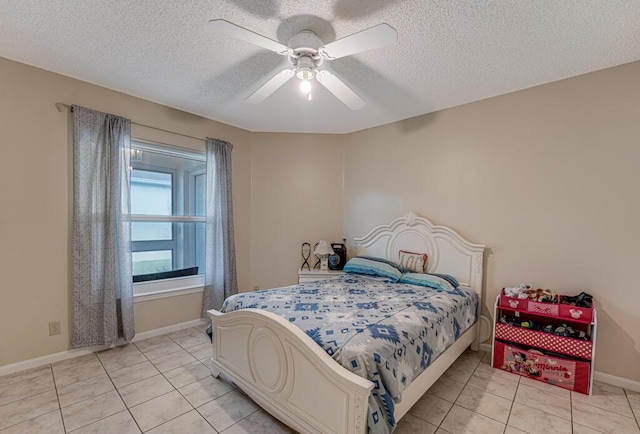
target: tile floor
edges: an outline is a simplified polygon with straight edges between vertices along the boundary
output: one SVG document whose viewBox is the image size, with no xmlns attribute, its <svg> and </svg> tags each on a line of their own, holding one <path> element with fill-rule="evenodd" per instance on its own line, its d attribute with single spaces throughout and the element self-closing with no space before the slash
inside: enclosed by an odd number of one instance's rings
<svg viewBox="0 0 640 434">
<path fill-rule="evenodd" d="M 206 365 L 210 347 L 203 325 L 148 339 L 128 345 L 0 377 L 0 434 L 115 433 L 195 433 L 254 434 L 291 433 L 290 429 L 275 420 L 231 385 L 211 376 Z M 489 354 L 469 351 L 462 355 L 401 421 L 395 433 L 453 433 L 549 434 L 640 433 L 640 394 L 604 384 L 597 384 L 593 396 L 580 395 L 493 369 L 488 364 Z"/>
<path fill-rule="evenodd" d="M 394 434 L 420 433 L 455 434 L 491 434 L 495 433 L 514 434 L 594 434 L 601 433 L 624 434 L 640 433 L 640 393 L 596 382 L 591 396 L 572 392 L 492 368 L 490 364 L 490 353 L 467 351 L 457 360 L 401 420 Z"/>
</svg>

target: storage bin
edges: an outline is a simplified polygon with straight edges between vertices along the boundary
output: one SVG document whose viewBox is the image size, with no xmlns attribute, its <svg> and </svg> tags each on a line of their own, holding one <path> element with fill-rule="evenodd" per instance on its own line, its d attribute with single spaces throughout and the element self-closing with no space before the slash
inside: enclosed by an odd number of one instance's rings
<svg viewBox="0 0 640 434">
<path fill-rule="evenodd" d="M 529 301 L 527 310 L 530 312 L 539 313 L 547 315 L 551 315 L 556 316 L 559 314 L 559 304 L 537 302 L 533 301 Z"/>
<path fill-rule="evenodd" d="M 532 347 L 563 354 L 574 357 L 590 360 L 592 356 L 592 340 L 583 340 L 554 335 L 546 332 L 532 330 L 515 326 L 511 326 L 500 323 L 496 323 L 495 334 L 495 338 L 520 344 L 528 347 Z"/>
<path fill-rule="evenodd" d="M 500 307 L 522 311 L 526 311 L 548 315 L 559 316 L 559 305 L 556 303 L 546 303 L 531 301 L 527 298 L 523 299 L 509 297 L 505 295 L 503 290 L 500 295 Z"/>
<path fill-rule="evenodd" d="M 519 310 L 526 311 L 528 306 L 528 299 L 523 299 L 508 297 L 502 293 L 500 296 L 500 307 L 511 309 L 515 309 Z"/>
<path fill-rule="evenodd" d="M 589 394 L 590 365 L 589 361 L 583 361 L 544 354 L 539 351 L 520 348 L 495 340 L 494 347 L 493 367 L 513 373 L 570 390 L 585 394 Z"/>
<path fill-rule="evenodd" d="M 593 319 L 593 314 L 594 308 L 592 307 L 587 308 L 583 307 L 579 307 L 565 304 L 559 304 L 559 316 L 562 317 L 574 320 L 586 321 L 591 322 Z"/>
</svg>

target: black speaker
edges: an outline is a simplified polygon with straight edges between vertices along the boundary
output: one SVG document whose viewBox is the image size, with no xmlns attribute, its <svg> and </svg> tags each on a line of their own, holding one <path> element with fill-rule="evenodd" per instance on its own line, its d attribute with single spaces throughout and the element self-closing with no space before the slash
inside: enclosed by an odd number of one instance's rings
<svg viewBox="0 0 640 434">
<path fill-rule="evenodd" d="M 331 243 L 331 246 L 334 251 L 334 254 L 329 256 L 328 261 L 328 268 L 331 270 L 342 270 L 346 264 L 347 254 L 347 249 L 345 244 L 339 243 Z"/>
</svg>

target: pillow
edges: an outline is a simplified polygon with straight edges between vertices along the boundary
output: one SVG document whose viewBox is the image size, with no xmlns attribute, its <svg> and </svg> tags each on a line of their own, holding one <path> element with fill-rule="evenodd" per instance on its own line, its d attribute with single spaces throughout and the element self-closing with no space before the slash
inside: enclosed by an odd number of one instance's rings
<svg viewBox="0 0 640 434">
<path fill-rule="evenodd" d="M 395 267 L 384 262 L 361 257 L 355 257 L 348 261 L 343 270 L 345 273 L 369 275 L 390 278 L 394 283 L 398 281 L 403 274 Z"/>
<path fill-rule="evenodd" d="M 428 256 L 425 254 L 416 253 L 400 250 L 399 253 L 399 258 L 400 266 L 404 268 L 408 271 L 418 273 L 426 273 L 427 261 Z"/>
<path fill-rule="evenodd" d="M 431 273 L 425 273 L 427 274 L 441 278 L 447 281 L 457 289 L 460 285 L 459 281 L 454 277 L 450 275 L 445 274 Z"/>
<path fill-rule="evenodd" d="M 455 290 L 455 287 L 445 279 L 431 274 L 417 273 L 404 273 L 401 277 L 398 283 L 403 283 L 426 287 L 439 290 L 447 291 L 451 291 Z"/>
<path fill-rule="evenodd" d="M 388 260 L 383 258 L 368 256 L 363 256 L 359 256 L 358 257 L 387 264 L 395 268 L 401 272 L 402 273 L 408 272 L 407 271 L 407 270 L 396 263 L 390 260 Z"/>
</svg>

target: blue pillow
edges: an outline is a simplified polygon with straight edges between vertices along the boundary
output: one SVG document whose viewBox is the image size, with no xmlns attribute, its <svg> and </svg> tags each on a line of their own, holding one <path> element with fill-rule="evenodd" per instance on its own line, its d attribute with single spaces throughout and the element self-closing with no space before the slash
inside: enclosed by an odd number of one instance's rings
<svg viewBox="0 0 640 434">
<path fill-rule="evenodd" d="M 460 284 L 456 278 L 450 275 L 445 274 L 431 273 L 425 273 L 427 274 L 435 276 L 443 279 L 449 282 L 455 288 L 459 288 Z"/>
<path fill-rule="evenodd" d="M 402 273 L 408 272 L 406 271 L 408 270 L 401 266 L 397 263 L 387 259 L 377 257 L 367 256 L 359 256 L 357 257 L 362 258 L 387 264 L 390 265 L 398 270 Z"/>
<path fill-rule="evenodd" d="M 452 291 L 456 288 L 447 280 L 438 276 L 432 274 L 416 273 L 404 273 L 401 277 L 398 283 L 403 283 L 426 287 L 439 290 L 446 291 Z"/>
<path fill-rule="evenodd" d="M 403 267 L 397 263 L 387 259 L 363 255 L 357 257 L 384 263 L 390 265 L 398 270 L 402 273 L 410 273 L 411 271 Z M 450 275 L 446 274 L 434 273 L 421 273 L 424 274 L 435 276 L 445 280 L 449 282 L 454 288 L 458 288 L 460 285 L 459 281 L 454 277 Z"/>
<path fill-rule="evenodd" d="M 395 283 L 399 280 L 402 274 L 397 268 L 384 262 L 361 257 L 355 257 L 348 261 L 343 270 L 346 273 L 378 276 L 388 278 Z"/>
</svg>

